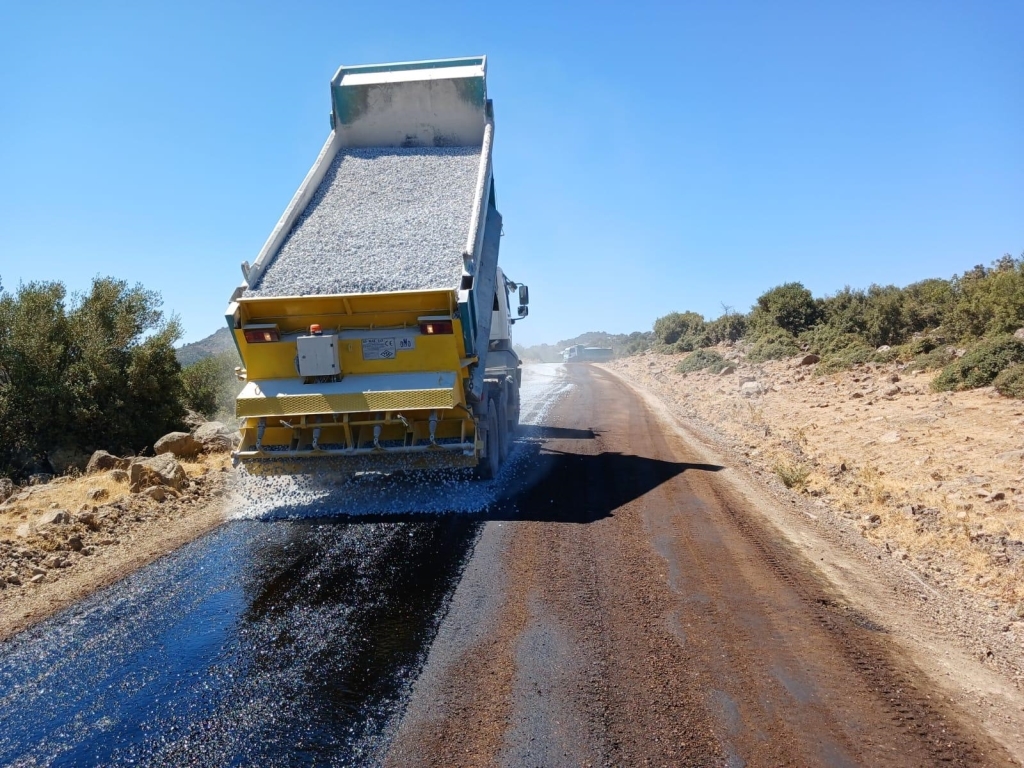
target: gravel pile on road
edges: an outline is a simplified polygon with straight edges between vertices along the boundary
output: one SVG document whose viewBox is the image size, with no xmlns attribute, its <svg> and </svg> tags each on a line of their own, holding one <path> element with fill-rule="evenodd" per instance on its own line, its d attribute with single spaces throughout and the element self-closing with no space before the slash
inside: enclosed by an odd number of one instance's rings
<svg viewBox="0 0 1024 768">
<path fill-rule="evenodd" d="M 456 287 L 461 277 L 463 264 L 462 255 L 468 234 L 481 153 L 480 147 L 430 147 L 345 149 L 336 157 L 320 185 L 274 259 L 247 296 L 319 295 L 397 291 Z"/>
</svg>

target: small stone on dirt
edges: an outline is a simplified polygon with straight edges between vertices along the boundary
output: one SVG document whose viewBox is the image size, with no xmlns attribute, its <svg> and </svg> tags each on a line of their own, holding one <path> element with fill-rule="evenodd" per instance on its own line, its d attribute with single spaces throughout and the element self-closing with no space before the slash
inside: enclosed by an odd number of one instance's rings
<svg viewBox="0 0 1024 768">
<path fill-rule="evenodd" d="M 882 443 L 891 444 L 897 443 L 902 439 L 900 433 L 896 431 L 892 431 L 882 435 L 878 441 Z"/>
<path fill-rule="evenodd" d="M 101 487 L 97 487 L 88 490 L 86 494 L 87 498 L 93 501 L 101 501 L 106 499 L 109 495 L 107 490 Z"/>
<path fill-rule="evenodd" d="M 46 512 L 39 520 L 38 525 L 57 525 L 64 524 L 70 521 L 70 516 L 68 512 L 60 509 L 57 509 Z"/>
<path fill-rule="evenodd" d="M 82 550 L 84 545 L 81 538 L 77 536 L 73 536 L 68 539 L 68 546 L 74 551 L 78 552 Z"/>
<path fill-rule="evenodd" d="M 39 583 L 44 580 L 45 576 L 44 574 L 37 574 L 30 579 L 30 583 Z"/>
</svg>

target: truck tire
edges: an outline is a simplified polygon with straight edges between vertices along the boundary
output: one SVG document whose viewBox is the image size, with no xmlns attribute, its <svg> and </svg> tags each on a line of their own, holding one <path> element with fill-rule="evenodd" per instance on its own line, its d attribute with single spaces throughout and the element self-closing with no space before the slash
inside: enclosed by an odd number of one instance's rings
<svg viewBox="0 0 1024 768">
<path fill-rule="evenodd" d="M 510 450 L 511 436 L 511 426 L 509 421 L 508 400 L 507 390 L 503 390 L 498 400 L 497 407 L 497 416 L 499 441 L 499 455 L 500 461 L 503 465 L 507 459 Z"/>
<path fill-rule="evenodd" d="M 479 477 L 484 480 L 491 480 L 497 475 L 500 468 L 500 460 L 499 431 L 496 402 L 492 399 L 488 405 L 488 412 L 486 418 L 486 456 L 482 457 L 477 468 Z"/>
</svg>

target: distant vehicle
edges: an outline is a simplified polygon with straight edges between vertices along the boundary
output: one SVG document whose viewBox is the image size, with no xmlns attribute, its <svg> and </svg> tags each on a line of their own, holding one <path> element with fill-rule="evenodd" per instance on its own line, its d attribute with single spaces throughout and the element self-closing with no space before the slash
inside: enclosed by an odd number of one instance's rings
<svg viewBox="0 0 1024 768">
<path fill-rule="evenodd" d="M 602 362 L 610 360 L 614 357 L 614 351 L 610 348 L 586 347 L 583 345 L 574 345 L 563 350 L 563 362 Z"/>
</svg>

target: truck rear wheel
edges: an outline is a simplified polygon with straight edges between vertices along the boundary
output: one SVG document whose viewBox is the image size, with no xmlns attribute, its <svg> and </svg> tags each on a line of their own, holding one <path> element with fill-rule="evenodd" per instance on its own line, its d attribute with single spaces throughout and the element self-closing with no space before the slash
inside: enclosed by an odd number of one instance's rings
<svg viewBox="0 0 1024 768">
<path fill-rule="evenodd" d="M 493 399 L 489 402 L 488 412 L 486 418 L 486 456 L 482 457 L 477 469 L 480 478 L 486 480 L 492 479 L 497 475 L 500 468 L 500 461 L 499 428 L 497 414 L 497 406 Z"/>
<path fill-rule="evenodd" d="M 497 416 L 499 441 L 499 457 L 502 464 L 506 461 L 509 453 L 511 438 L 511 427 L 508 416 L 508 399 L 507 392 L 503 391 L 498 401 Z"/>
</svg>

